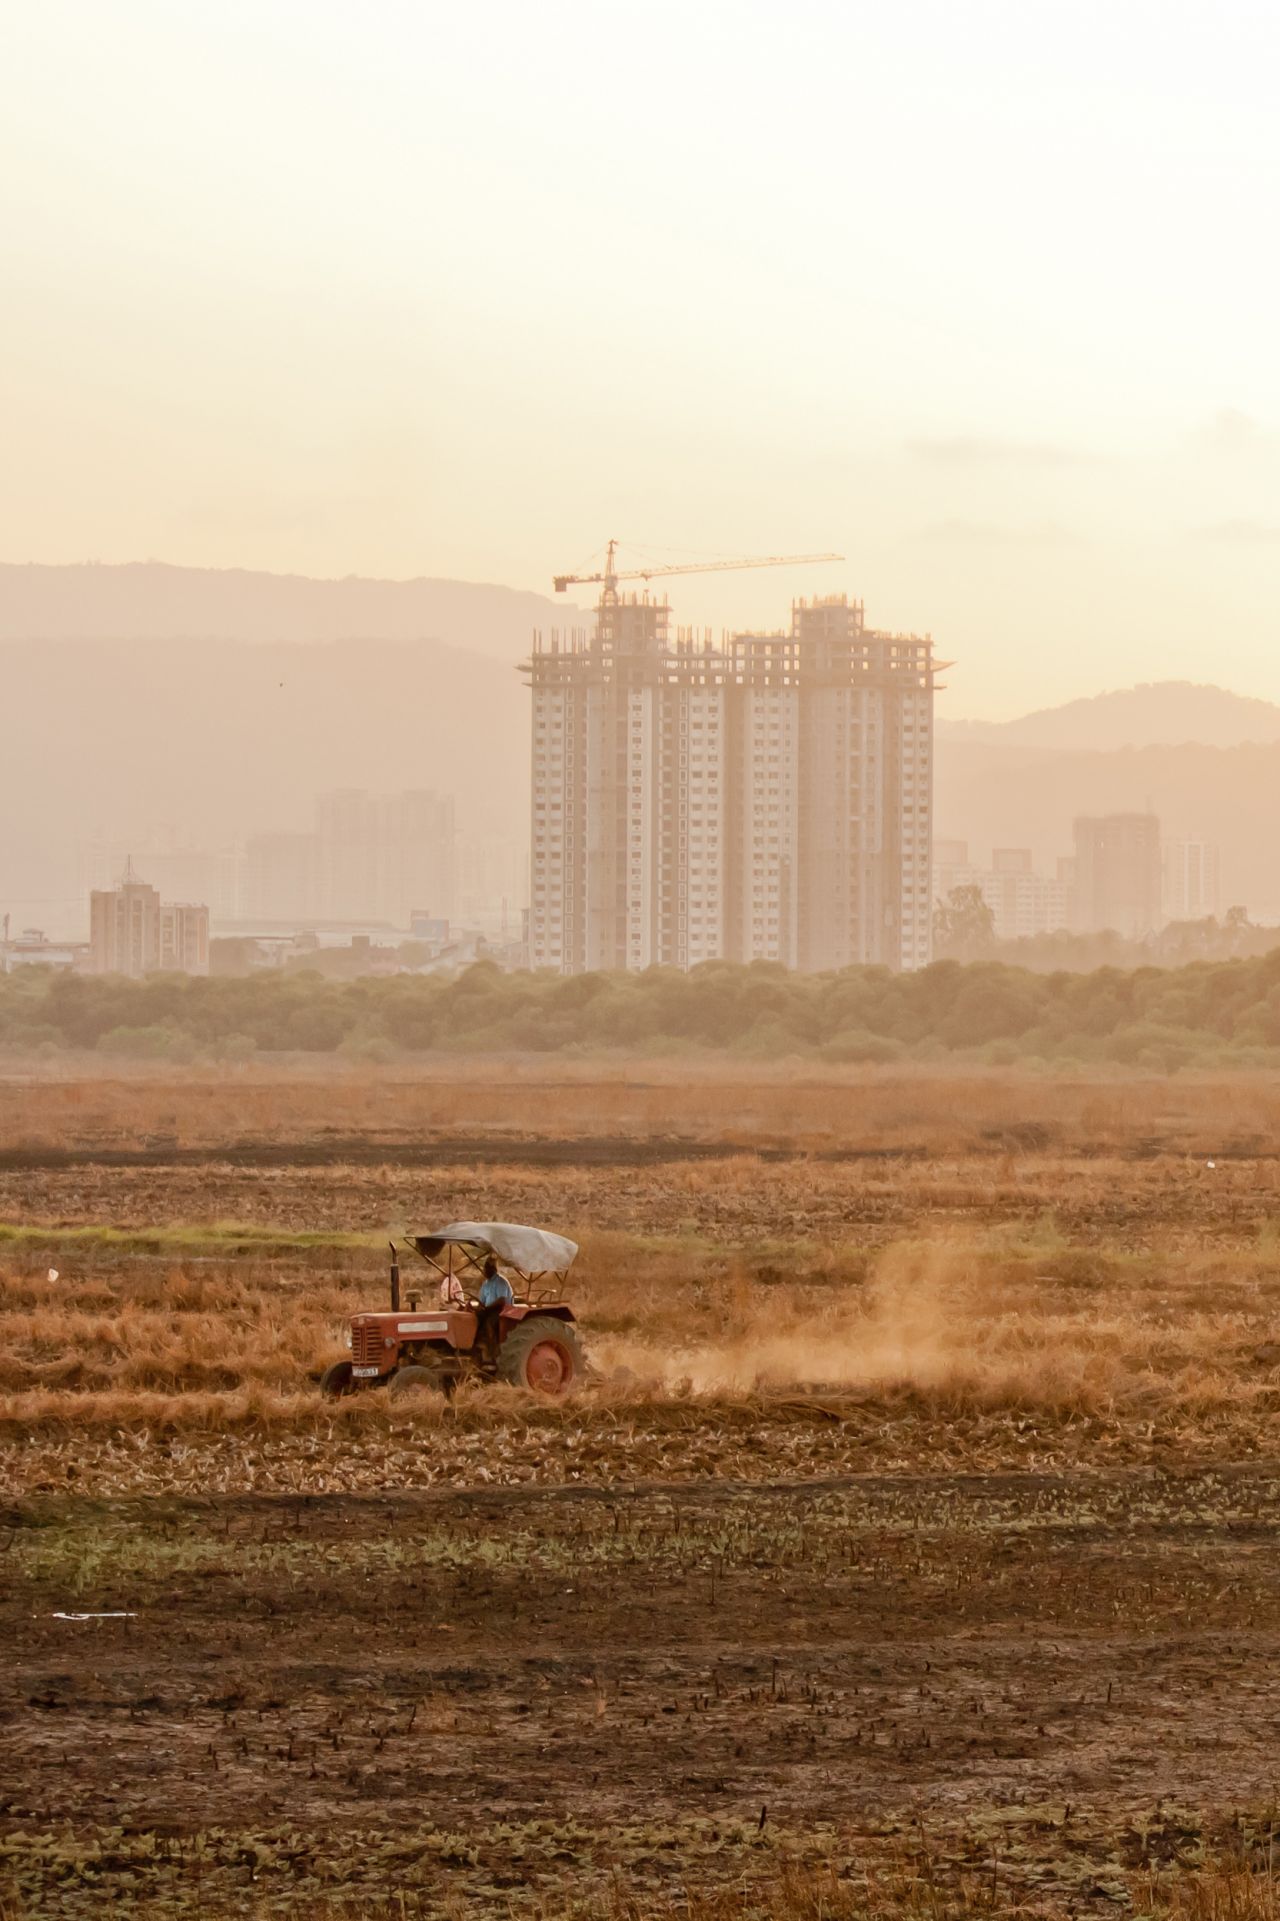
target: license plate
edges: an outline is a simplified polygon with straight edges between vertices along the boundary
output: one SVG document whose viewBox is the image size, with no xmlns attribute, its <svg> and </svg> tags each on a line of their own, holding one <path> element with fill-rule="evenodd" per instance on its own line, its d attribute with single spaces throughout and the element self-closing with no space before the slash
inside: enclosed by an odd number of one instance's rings
<svg viewBox="0 0 1280 1921">
<path fill-rule="evenodd" d="M 355 1378 L 367 1378 L 376 1377 L 380 1370 L 375 1366 L 353 1366 L 352 1373 Z"/>
</svg>

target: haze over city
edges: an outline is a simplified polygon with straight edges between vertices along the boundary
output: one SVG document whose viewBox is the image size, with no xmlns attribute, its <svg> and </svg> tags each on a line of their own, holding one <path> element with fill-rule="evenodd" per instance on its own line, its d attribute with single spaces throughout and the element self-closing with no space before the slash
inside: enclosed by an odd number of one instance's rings
<svg viewBox="0 0 1280 1921">
<path fill-rule="evenodd" d="M 1166 835 L 1223 845 L 1223 890 L 1258 912 L 1280 911 L 1267 834 L 1231 798 L 1257 776 L 1188 753 L 1274 739 L 1268 709 L 1238 702 L 1213 733 L 1204 701 L 1138 703 L 1125 733 L 1083 708 L 1057 747 L 1087 759 L 1020 772 L 1021 806 L 1007 807 L 1009 737 L 947 723 L 1003 721 L 1137 683 L 1213 683 L 1243 696 L 1280 700 L 1273 617 L 1280 536 L 1280 375 L 1273 350 L 1276 270 L 1269 247 L 1271 11 L 1015 5 L 648 7 L 635 19 L 581 5 L 351 8 L 325 0 L 195 8 L 53 0 L 8 22 L 2 212 L 8 285 L 0 379 L 8 458 L 0 475 L 0 624 L 11 718 L 0 791 L 0 904 L 14 919 L 83 932 L 89 880 L 123 850 L 243 849 L 256 835 L 306 832 L 326 791 L 438 789 L 455 800 L 459 835 L 507 878 L 489 888 L 489 919 L 527 905 L 529 699 L 513 671 L 536 629 L 591 623 L 595 586 L 552 601 L 552 573 L 595 571 L 613 534 L 625 568 L 833 549 L 841 563 L 686 575 L 664 582 L 676 622 L 718 634 L 783 627 L 795 597 L 848 593 L 877 630 L 931 636 L 942 659 L 934 831 L 988 850 L 1014 836 L 1049 873 L 1081 811 L 1156 809 Z M 53 785 L 45 775 L 54 728 L 77 773 Z"/>
</svg>

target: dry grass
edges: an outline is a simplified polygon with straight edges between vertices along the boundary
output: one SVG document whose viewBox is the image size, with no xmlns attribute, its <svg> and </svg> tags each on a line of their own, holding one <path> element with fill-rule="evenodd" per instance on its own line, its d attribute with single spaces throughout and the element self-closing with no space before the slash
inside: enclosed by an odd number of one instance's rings
<svg viewBox="0 0 1280 1921">
<path fill-rule="evenodd" d="M 564 1404 L 547 1407 L 501 1389 L 466 1390 L 452 1406 L 396 1407 L 375 1392 L 335 1406 L 318 1401 L 314 1379 L 340 1346 L 347 1314 L 382 1297 L 382 1268 L 374 1251 L 226 1259 L 215 1250 L 173 1262 L 77 1243 L 69 1272 L 52 1282 L 34 1247 L 0 1276 L 0 1433 L 6 1444 L 2 1473 L 10 1485 L 151 1486 L 368 1487 L 389 1470 L 406 1485 L 718 1475 L 803 1474 L 917 1466 L 1043 1465 L 1060 1460 L 1158 1461 L 1245 1458 L 1274 1446 L 1280 1402 L 1280 1352 L 1270 1338 L 1280 1314 L 1280 1249 L 1267 1242 L 1180 1257 L 1081 1250 L 1043 1222 L 1026 1230 L 898 1240 L 869 1256 L 857 1247 L 773 1246 L 765 1263 L 697 1239 L 659 1243 L 610 1234 L 587 1237 L 573 1291 L 602 1378 Z"/>
<path fill-rule="evenodd" d="M 1274 1231 L 1280 1161 L 1149 1152 L 1153 1133 L 1224 1135 L 1264 1124 L 1280 1097 L 1261 1082 L 1059 1086 L 1005 1077 L 791 1080 L 777 1070 L 749 1085 L 722 1070 L 677 1089 L 668 1069 L 548 1074 L 525 1064 L 499 1093 L 492 1061 L 479 1077 L 301 1076 L 283 1082 L 246 1075 L 189 1088 L 161 1076 L 0 1086 L 0 1132 L 64 1147 L 153 1135 L 303 1137 L 319 1122 L 350 1139 L 476 1123 L 499 1107 L 504 1124 L 615 1134 L 673 1126 L 723 1139 L 736 1127 L 799 1155 L 762 1163 L 754 1155 L 634 1168 L 610 1166 L 228 1166 L 215 1158 L 165 1167 L 0 1170 L 0 1431 L 9 1445 L 5 1473 L 27 1484 L 45 1447 L 114 1462 L 120 1436 L 236 1441 L 223 1471 L 249 1485 L 321 1484 L 398 1445 L 408 1422 L 436 1422 L 441 1437 L 412 1481 L 474 1473 L 483 1435 L 526 1422 L 548 1439 L 540 1474 L 648 1472 L 746 1471 L 739 1420 L 766 1419 L 793 1471 L 908 1461 L 924 1445 L 955 1461 L 1072 1457 L 1089 1445 L 1115 1459 L 1225 1458 L 1273 1446 L 1280 1398 L 1280 1239 Z M 604 1380 L 564 1409 L 526 1412 L 505 1394 L 465 1396 L 451 1413 L 394 1411 L 376 1394 L 336 1409 L 320 1406 L 312 1386 L 356 1308 L 382 1301 L 382 1227 L 459 1214 L 550 1221 L 583 1239 L 572 1291 Z M 801 1152 L 823 1115 L 830 1140 L 983 1135 L 987 1151 L 936 1151 L 925 1159 L 838 1163 Z M 1019 1131 L 1053 1125 L 1071 1144 L 1016 1146 Z M 528 1453 L 494 1471 L 522 1478 Z M 1111 1150 L 1084 1156 L 1087 1142 L 1106 1135 Z"/>
<path fill-rule="evenodd" d="M 766 1273 L 696 1242 L 652 1245 L 609 1234 L 586 1241 L 573 1293 L 604 1376 L 628 1368 L 628 1385 L 610 1388 L 614 1400 L 642 1400 L 653 1394 L 748 1394 L 759 1390 L 908 1388 L 966 1403 L 1098 1411 L 1122 1402 L 1134 1410 L 1218 1405 L 1271 1392 L 1270 1370 L 1253 1364 L 1280 1311 L 1280 1249 L 1259 1246 L 1231 1257 L 1210 1253 L 1171 1269 L 1162 1256 L 1079 1255 L 1046 1227 L 1028 1232 L 898 1240 L 867 1259 L 857 1248 L 831 1249 L 818 1261 L 810 1250 L 776 1245 Z M 308 1250 L 267 1262 L 194 1254 L 190 1265 L 127 1257 L 96 1267 L 92 1242 L 78 1245 L 66 1276 L 11 1261 L 0 1296 L 0 1398 L 39 1392 L 75 1396 L 82 1414 L 89 1395 L 249 1393 L 295 1396 L 332 1356 L 353 1308 L 382 1301 L 384 1282 L 377 1256 L 344 1258 L 342 1273 Z"/>
<path fill-rule="evenodd" d="M 920 1151 L 943 1155 L 1040 1141 L 1068 1154 L 1123 1151 L 1157 1139 L 1174 1152 L 1211 1152 L 1238 1141 L 1270 1154 L 1280 1126 L 1280 1092 L 1274 1074 L 1209 1072 L 1139 1079 L 1104 1070 L 1049 1075 L 994 1069 L 813 1067 L 789 1063 L 648 1060 L 617 1065 L 536 1058 L 453 1058 L 379 1067 L 306 1059 L 285 1068 L 252 1064 L 218 1070 L 124 1065 L 72 1059 L 36 1065 L 12 1064 L 0 1078 L 0 1148 L 97 1144 L 125 1147 L 166 1139 L 187 1147 L 250 1141 L 312 1141 L 336 1135 L 400 1143 L 456 1134 L 572 1139 L 617 1136 L 643 1140 L 672 1136 L 794 1151 Z"/>
<path fill-rule="evenodd" d="M 582 1912 L 608 1921 L 782 1921 L 972 1921 L 976 1917 L 1068 1917 L 1079 1913 L 1083 1904 L 1078 1894 L 1041 1900 L 1006 1869 L 1003 1880 L 998 1856 L 958 1877 L 940 1877 L 921 1862 L 842 1873 L 830 1868 L 791 1868 L 760 1882 L 687 1890 L 669 1900 L 617 1886 L 598 1904 Z M 1169 1921 L 1275 1921 L 1280 1914 L 1280 1883 L 1270 1874 L 1252 1872 L 1234 1865 L 1190 1873 L 1140 1876 L 1103 1894 L 1107 1906 L 1127 1906 L 1136 1917 L 1167 1917 Z"/>
<path fill-rule="evenodd" d="M 528 1921 L 1014 1921 L 1015 1917 L 1060 1921 L 1082 1915 L 1128 1912 L 1137 1921 L 1276 1921 L 1280 1914 L 1280 1880 L 1271 1869 L 1216 1850 L 1206 1861 L 1126 1873 L 1114 1861 L 1097 1870 L 1085 1856 L 1074 1875 L 1061 1869 L 1045 1881 L 1042 1863 L 1005 1854 L 988 1840 L 944 1835 L 937 1855 L 927 1844 L 861 1844 L 852 1856 L 842 1847 L 829 1863 L 753 1845 L 742 1834 L 715 1865 L 686 1863 L 671 1890 L 653 1885 L 649 1876 L 620 1867 L 596 1876 L 589 1890 L 565 1884 L 549 1895 L 530 1886 L 515 1892 L 466 1895 L 405 1884 L 289 1896 L 223 1888 L 216 1850 L 209 1851 L 195 1884 L 175 1883 L 151 1899 L 131 1889 L 127 1911 L 139 1921 L 174 1921 L 196 1912 L 208 1921 L 255 1914 L 288 1915 L 292 1921 L 355 1921 L 384 1916 L 390 1921 L 464 1921 L 471 1915 L 528 1917 Z M 0 1886 L 0 1921 L 33 1921 L 36 1910 Z M 267 1874 L 275 1865 L 272 1837 L 245 1837 L 241 1859 L 257 1857 Z M 171 1881 L 181 1847 L 150 1860 L 158 1880 Z"/>
</svg>

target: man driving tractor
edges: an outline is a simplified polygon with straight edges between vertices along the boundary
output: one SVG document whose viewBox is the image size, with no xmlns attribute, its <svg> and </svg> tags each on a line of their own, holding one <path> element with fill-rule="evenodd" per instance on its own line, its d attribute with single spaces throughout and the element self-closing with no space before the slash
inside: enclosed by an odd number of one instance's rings
<svg viewBox="0 0 1280 1921">
<path fill-rule="evenodd" d="M 490 1252 L 483 1262 L 483 1277 L 478 1295 L 479 1319 L 477 1339 L 493 1357 L 497 1355 L 499 1334 L 498 1321 L 503 1307 L 512 1304 L 515 1298 L 511 1284 L 499 1269 L 495 1256 Z"/>
<path fill-rule="evenodd" d="M 500 1307 L 512 1303 L 515 1297 L 510 1283 L 500 1270 L 494 1255 L 490 1253 L 485 1259 L 483 1266 L 483 1278 L 478 1297 L 479 1304 L 482 1309 L 496 1306 Z"/>
</svg>

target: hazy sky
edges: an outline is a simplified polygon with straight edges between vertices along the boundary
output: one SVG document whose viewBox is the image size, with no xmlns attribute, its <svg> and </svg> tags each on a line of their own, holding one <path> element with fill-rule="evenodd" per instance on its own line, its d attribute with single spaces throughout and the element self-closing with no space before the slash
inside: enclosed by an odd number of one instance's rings
<svg viewBox="0 0 1280 1921">
<path fill-rule="evenodd" d="M 873 0 L 501 4 L 379 0 L 0 0 L 0 433 L 0 559 L 161 559 L 325 574 L 448 575 L 543 587 L 615 533 L 649 553 L 843 549 L 846 567 L 674 583 L 679 616 L 700 622 L 777 624 L 793 592 L 850 588 L 877 624 L 929 630 L 957 660 L 948 711 L 998 716 L 1132 679 L 1186 675 L 1280 698 L 1280 276 L 1276 240 L 1280 9 L 1236 0 Z"/>
</svg>

